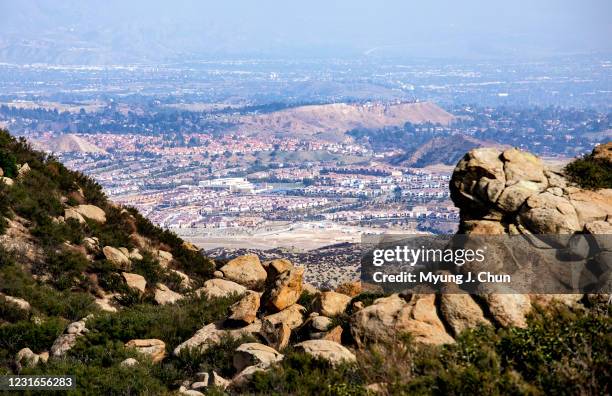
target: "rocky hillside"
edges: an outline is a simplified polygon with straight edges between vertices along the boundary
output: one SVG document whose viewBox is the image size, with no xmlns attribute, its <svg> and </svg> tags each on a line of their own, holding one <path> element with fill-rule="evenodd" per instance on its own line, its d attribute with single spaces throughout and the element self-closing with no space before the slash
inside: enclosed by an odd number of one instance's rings
<svg viewBox="0 0 612 396">
<path fill-rule="evenodd" d="M 383 294 L 363 289 L 359 282 L 346 283 L 333 290 L 318 290 L 304 282 L 304 268 L 283 258 L 265 261 L 250 253 L 221 263 L 207 260 L 174 235 L 153 226 L 132 209 L 111 204 L 93 181 L 34 151 L 4 132 L 0 133 L 0 161 L 4 174 L 0 188 L 0 210 L 3 217 L 0 258 L 0 374 L 75 374 L 78 394 L 330 394 L 575 394 L 608 394 L 610 369 L 610 307 L 598 296 L 573 296 L 560 304 L 540 296 L 447 294 L 443 295 Z M 522 152 L 479 149 L 470 152 L 458 165 L 453 180 L 453 197 L 462 210 L 462 228 L 468 232 L 511 232 L 511 216 L 525 216 L 524 224 L 514 224 L 519 233 L 545 224 L 559 232 L 567 230 L 595 232 L 592 226 L 609 227 L 608 191 L 586 191 L 570 186 L 561 174 L 545 169 L 536 158 Z M 544 195 L 566 211 L 558 199 L 567 201 L 576 214 L 561 222 L 546 212 L 550 206 L 515 203 L 511 212 L 508 205 L 523 198 L 499 199 L 509 187 L 519 191 L 526 184 L 535 187 L 525 201 Z M 487 203 L 497 181 L 501 192 Z M 542 215 L 520 215 L 536 207 Z M 594 205 L 580 199 L 587 195 Z"/>
</svg>

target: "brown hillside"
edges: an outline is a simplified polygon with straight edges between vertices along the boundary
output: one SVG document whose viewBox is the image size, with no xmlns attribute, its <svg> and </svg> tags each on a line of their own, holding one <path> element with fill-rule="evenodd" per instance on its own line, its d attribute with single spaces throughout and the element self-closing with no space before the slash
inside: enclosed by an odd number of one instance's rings
<svg viewBox="0 0 612 396">
<path fill-rule="evenodd" d="M 382 104 L 349 104 L 341 103 L 303 106 L 260 115 L 246 116 L 241 119 L 240 131 L 247 134 L 269 133 L 276 134 L 281 133 L 304 137 L 322 133 L 328 133 L 330 138 L 342 138 L 346 131 L 356 128 L 376 129 L 388 126 L 401 126 L 407 122 L 416 123 L 432 122 L 446 125 L 453 121 L 454 116 L 433 103 L 427 102 L 420 103 L 405 103 L 388 105 Z"/>
</svg>

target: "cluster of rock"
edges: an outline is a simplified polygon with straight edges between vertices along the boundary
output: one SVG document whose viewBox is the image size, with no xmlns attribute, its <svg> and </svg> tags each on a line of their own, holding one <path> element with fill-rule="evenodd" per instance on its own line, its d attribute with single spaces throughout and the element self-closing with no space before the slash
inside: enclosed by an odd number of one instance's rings
<svg viewBox="0 0 612 396">
<path fill-rule="evenodd" d="M 277 259 L 261 263 L 257 255 L 247 254 L 231 260 L 215 272 L 216 277 L 205 282 L 203 286 L 195 291 L 195 295 L 204 295 L 210 298 L 226 297 L 238 294 L 240 298 L 231 307 L 227 320 L 208 324 L 199 330 L 190 338 L 177 346 L 173 352 L 176 356 L 188 349 L 204 350 L 219 343 L 226 336 L 237 338 L 244 336 L 254 337 L 261 342 L 251 342 L 240 345 L 235 352 L 232 362 L 237 373 L 231 380 L 221 381 L 216 373 L 204 373 L 193 383 L 186 382 L 182 393 L 196 395 L 199 389 L 209 384 L 204 384 L 210 379 L 211 385 L 237 386 L 247 381 L 255 372 L 267 369 L 284 358 L 281 351 L 289 345 L 292 332 L 307 330 L 312 338 L 294 345 L 298 350 L 337 363 L 344 361 L 355 361 L 355 354 L 341 344 L 342 327 L 332 327 L 332 317 L 344 313 L 351 299 L 349 295 L 333 292 L 319 292 L 311 286 L 303 283 L 304 269 L 284 259 Z M 305 308 L 297 302 L 305 291 L 316 294 L 315 312 L 307 316 Z"/>
<path fill-rule="evenodd" d="M 25 164 L 17 164 L 17 173 L 16 178 L 18 179 L 24 177 L 31 169 L 27 163 L 23 163 Z M 6 177 L 3 169 L 1 167 L 0 170 L 0 183 L 2 183 L 8 186 L 12 186 L 14 183 L 14 179 L 9 177 Z"/>
</svg>

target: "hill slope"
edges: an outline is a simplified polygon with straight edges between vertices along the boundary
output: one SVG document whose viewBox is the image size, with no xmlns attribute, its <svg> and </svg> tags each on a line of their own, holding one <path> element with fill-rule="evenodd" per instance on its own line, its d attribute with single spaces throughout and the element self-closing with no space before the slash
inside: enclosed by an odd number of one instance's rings
<svg viewBox="0 0 612 396">
<path fill-rule="evenodd" d="M 52 139 L 44 144 L 45 148 L 54 153 L 67 152 L 94 153 L 105 154 L 106 151 L 78 136 L 73 134 L 64 134 Z"/>
<path fill-rule="evenodd" d="M 0 242 L 0 374 L 75 375 L 76 387 L 70 394 L 110 394 L 123 395 L 186 394 L 347 394 L 513 394 L 536 393 L 609 394 L 610 306 L 600 301 L 602 296 L 566 296 L 567 306 L 554 304 L 542 296 L 510 295 L 494 298 L 464 294 L 420 294 L 383 296 L 378 290 L 363 291 L 360 282 L 341 285 L 335 292 L 317 290 L 302 282 L 304 269 L 282 259 L 262 263 L 256 255 L 240 256 L 228 262 L 212 262 L 171 233 L 153 226 L 135 210 L 109 203 L 97 182 L 68 168 L 0 130 Z M 473 178 L 485 177 L 476 168 L 487 164 L 473 160 L 454 174 L 460 194 Z M 458 199 L 465 224 L 474 201 Z M 540 298 L 549 308 L 539 310 L 535 303 Z M 607 203 L 595 199 L 594 210 Z"/>
<path fill-rule="evenodd" d="M 243 117 L 240 122 L 239 130 L 246 133 L 255 134 L 260 133 L 281 134 L 300 137 L 308 137 L 318 134 L 325 134 L 331 139 L 342 139 L 345 132 L 355 128 L 372 129 L 377 129 L 389 126 L 402 126 L 407 122 L 418 124 L 428 122 L 432 123 L 449 124 L 455 117 L 430 101 L 420 103 L 404 103 L 387 105 L 381 104 L 364 105 L 340 103 L 302 106 L 266 114 Z"/>
</svg>

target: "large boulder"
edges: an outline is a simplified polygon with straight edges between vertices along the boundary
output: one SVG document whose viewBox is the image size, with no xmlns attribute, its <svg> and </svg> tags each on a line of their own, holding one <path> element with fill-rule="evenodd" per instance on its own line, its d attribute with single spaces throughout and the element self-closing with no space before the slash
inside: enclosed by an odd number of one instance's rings
<svg viewBox="0 0 612 396">
<path fill-rule="evenodd" d="M 529 296 L 521 294 L 488 294 L 483 296 L 490 313 L 497 323 L 504 327 L 512 326 L 519 327 L 527 327 L 526 316 L 531 309 L 531 302 Z"/>
<path fill-rule="evenodd" d="M 262 265 L 257 255 L 253 254 L 249 254 L 240 256 L 230 261 L 219 269 L 224 274 L 224 278 L 234 281 L 250 289 L 259 289 L 263 287 L 267 276 L 267 272 Z"/>
<path fill-rule="evenodd" d="M 295 345 L 296 349 L 301 351 L 314 357 L 324 359 L 333 364 L 337 364 L 345 362 L 356 362 L 356 356 L 350 351 L 347 348 L 336 342 L 328 340 L 308 340 Z"/>
<path fill-rule="evenodd" d="M 455 336 L 467 329 L 475 327 L 479 325 L 490 325 L 490 322 L 484 317 L 484 313 L 480 307 L 469 294 L 441 294 L 440 309 L 441 314 L 452 330 Z"/>
<path fill-rule="evenodd" d="M 203 286 L 195 291 L 196 295 L 200 295 L 203 294 L 209 298 L 221 298 L 230 296 L 235 294 L 240 295 L 246 292 L 247 288 L 235 282 L 223 279 L 211 279 L 204 282 Z"/>
<path fill-rule="evenodd" d="M 256 320 L 257 316 L 257 312 L 259 308 L 260 304 L 260 298 L 259 293 L 252 291 L 247 291 L 242 298 L 230 307 L 230 314 L 229 319 L 232 320 L 241 321 L 248 324 Z"/>
<path fill-rule="evenodd" d="M 31 306 L 28 301 L 24 300 L 24 299 L 7 295 L 0 293 L 0 300 L 4 299 L 6 302 L 24 311 L 29 311 L 31 310 Z"/>
<path fill-rule="evenodd" d="M 237 348 L 233 357 L 233 364 L 236 370 L 239 372 L 249 366 L 253 366 L 255 365 L 262 368 L 266 368 L 273 364 L 282 360 L 284 356 L 271 347 L 258 343 L 244 343 Z"/>
<path fill-rule="evenodd" d="M 304 271 L 303 267 L 291 267 L 285 270 L 281 273 L 275 276 L 272 283 L 268 285 L 268 289 L 264 297 L 268 300 L 267 307 L 273 310 L 280 311 L 296 303 L 299 299 L 302 293 L 302 283 Z"/>
<path fill-rule="evenodd" d="M 492 203 L 496 202 L 506 185 L 506 179 L 504 171 L 504 164 L 500 157 L 500 151 L 494 148 L 478 148 L 470 151 L 460 160 L 455 169 L 450 184 L 450 190 L 453 201 L 462 209 L 481 211 L 489 211 Z"/>
<path fill-rule="evenodd" d="M 601 189 L 597 191 L 585 190 L 579 190 L 569 194 L 569 199 L 574 208 L 575 208 L 578 219 L 580 225 L 595 221 L 601 221 L 606 220 L 607 216 L 612 214 L 612 189 Z"/>
<path fill-rule="evenodd" d="M 354 297 L 362 293 L 362 286 L 361 281 L 354 281 L 350 282 L 346 282 L 339 285 L 336 287 L 335 292 L 343 294 L 352 297 Z"/>
<path fill-rule="evenodd" d="M 64 211 L 64 220 L 73 219 L 80 223 L 85 223 L 85 219 L 84 218 L 76 209 L 72 208 L 66 208 Z"/>
<path fill-rule="evenodd" d="M 318 297 L 315 305 L 318 312 L 322 315 L 332 317 L 344 313 L 346 309 L 348 304 L 351 300 L 351 297 L 343 294 L 331 291 L 321 292 Z"/>
<path fill-rule="evenodd" d="M 176 347 L 173 352 L 176 356 L 180 354 L 182 350 L 196 348 L 203 351 L 210 347 L 210 346 L 218 344 L 224 336 L 230 336 L 234 338 L 239 338 L 243 336 L 252 336 L 260 332 L 261 328 L 261 321 L 258 320 L 244 327 L 235 329 L 225 328 L 222 322 L 211 323 L 198 330 L 193 336 Z"/>
<path fill-rule="evenodd" d="M 540 194 L 530 196 L 526 201 L 519 214 L 519 222 L 535 234 L 571 234 L 582 229 L 578 219 L 578 216 L 574 207 L 567 198 L 557 196 L 549 192 L 545 192 Z"/>
<path fill-rule="evenodd" d="M 79 205 L 73 208 L 75 211 L 85 218 L 93 220 L 97 222 L 104 223 L 106 222 L 106 215 L 104 211 L 100 208 L 94 205 L 84 204 L 86 205 Z"/>
<path fill-rule="evenodd" d="M 113 247 L 109 246 L 105 246 L 102 250 L 104 255 L 106 259 L 121 269 L 129 269 L 131 265 L 131 261 L 120 249 Z"/>
<path fill-rule="evenodd" d="M 162 340 L 156 339 L 134 339 L 129 341 L 124 345 L 128 348 L 133 348 L 142 354 L 146 355 L 150 357 L 153 363 L 156 363 L 164 359 L 166 355 L 165 344 Z"/>
<path fill-rule="evenodd" d="M 351 331 L 358 345 L 363 345 L 366 340 L 392 340 L 400 333 L 410 333 L 417 342 L 429 344 L 444 344 L 454 342 L 453 338 L 447 334 L 443 325 L 436 313 L 435 300 L 435 295 L 413 296 L 410 302 L 407 302 L 396 294 L 387 297 L 379 298 L 371 305 L 360 310 L 351 316 Z"/>
<path fill-rule="evenodd" d="M 78 334 L 62 334 L 55 340 L 50 349 L 50 354 L 55 357 L 61 357 L 71 349 L 76 343 Z"/>
<path fill-rule="evenodd" d="M 157 303 L 161 305 L 172 304 L 178 301 L 184 297 L 182 295 L 169 289 L 165 284 L 158 283 L 155 290 L 154 299 Z"/>
<path fill-rule="evenodd" d="M 144 293 L 146 288 L 146 284 L 147 284 L 146 280 L 142 275 L 131 273 L 126 272 L 122 272 L 122 275 L 128 287 L 135 290 L 139 291 L 140 293 Z"/>
<path fill-rule="evenodd" d="M 282 323 L 286 324 L 289 328 L 293 330 L 300 326 L 304 323 L 304 314 L 306 310 L 304 307 L 298 304 L 295 304 L 277 313 L 266 316 L 263 319 L 267 320 L 276 326 L 277 324 Z"/>
</svg>

